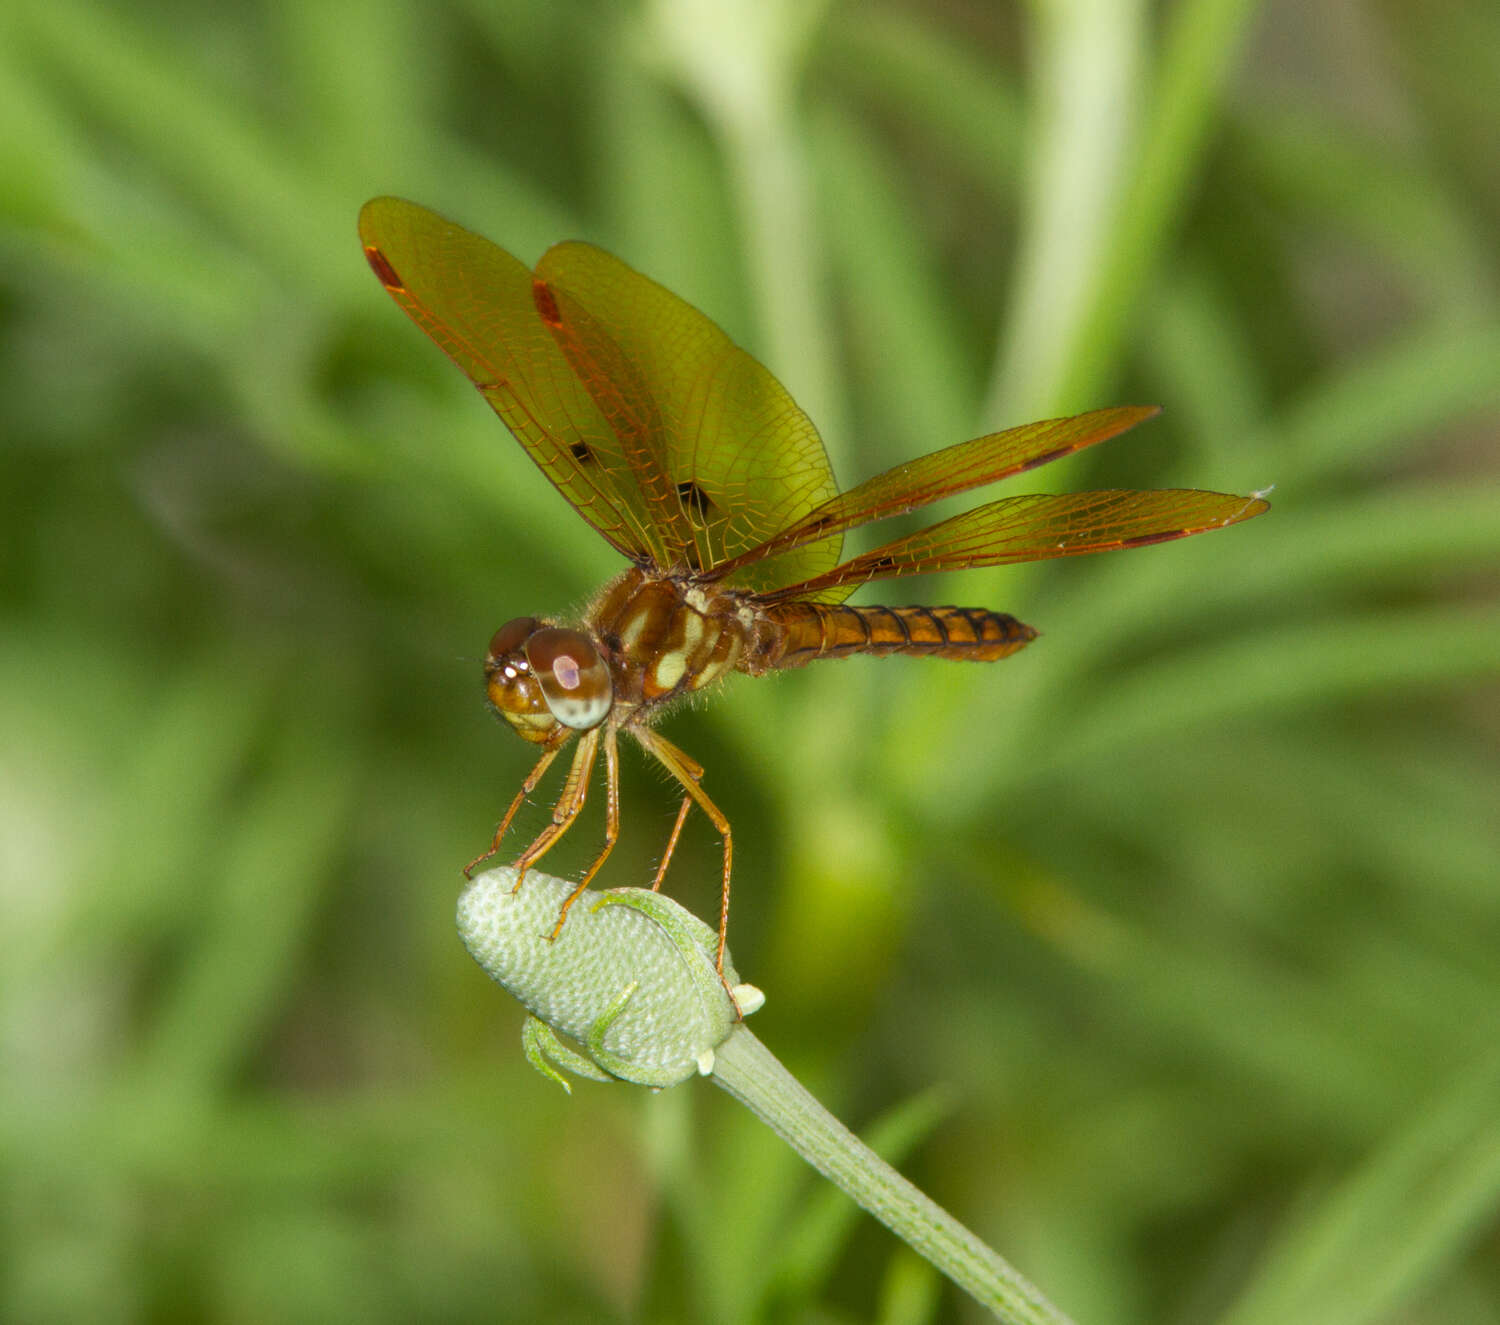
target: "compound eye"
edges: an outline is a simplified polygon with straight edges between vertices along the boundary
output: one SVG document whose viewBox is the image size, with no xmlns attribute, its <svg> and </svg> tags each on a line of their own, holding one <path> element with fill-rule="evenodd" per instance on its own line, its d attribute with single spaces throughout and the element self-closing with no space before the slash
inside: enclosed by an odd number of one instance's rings
<svg viewBox="0 0 1500 1325">
<path fill-rule="evenodd" d="M 489 654 L 492 659 L 498 659 L 517 652 L 522 648 L 526 641 L 538 628 L 538 620 L 530 617 L 519 617 L 511 620 L 498 629 L 492 637 L 489 647 Z"/>
<path fill-rule="evenodd" d="M 525 654 L 540 685 L 548 707 L 559 723 L 576 730 L 587 730 L 599 726 L 607 716 L 612 706 L 612 684 L 608 667 L 588 637 L 579 631 L 554 626 L 533 631 L 525 643 Z"/>
</svg>

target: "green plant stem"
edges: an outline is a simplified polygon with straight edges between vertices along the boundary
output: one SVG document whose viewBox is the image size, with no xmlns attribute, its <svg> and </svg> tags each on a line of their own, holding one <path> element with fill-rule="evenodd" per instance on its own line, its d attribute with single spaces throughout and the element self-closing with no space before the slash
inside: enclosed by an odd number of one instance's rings
<svg viewBox="0 0 1500 1325">
<path fill-rule="evenodd" d="M 1055 388 L 1057 401 L 1084 399 L 1107 389 L 1142 291 L 1155 276 L 1196 182 L 1207 143 L 1219 118 L 1219 105 L 1231 84 L 1231 71 L 1258 7 L 1256 0 L 1186 0 L 1172 9 L 1150 71 L 1151 95 L 1143 115 L 1132 159 L 1126 165 L 1124 196 L 1116 198 L 1107 248 L 1103 250 L 1086 307 L 1082 305 Z"/>
<path fill-rule="evenodd" d="M 554 940 L 554 921 L 573 888 L 566 881 L 533 870 L 518 889 L 515 869 L 506 866 L 477 876 L 460 897 L 457 920 L 462 940 L 481 967 L 527 1006 L 534 1016 L 522 1038 L 534 1067 L 561 1085 L 566 1070 L 600 1081 L 612 1077 L 660 1089 L 708 1073 L 824 1175 L 1001 1319 L 1014 1325 L 1066 1325 L 1067 1319 L 1002 1258 L 872 1151 L 828 1112 L 746 1028 L 741 1018 L 763 1002 L 760 990 L 739 983 L 728 956 L 722 978 L 715 968 L 717 933 L 666 896 L 634 888 L 579 894 Z M 576 1051 L 559 1041 L 559 1033 L 580 1046 Z"/>
<path fill-rule="evenodd" d="M 649 8 L 654 57 L 700 109 L 719 146 L 742 228 L 747 280 L 755 305 L 767 362 L 774 365 L 801 406 L 835 448 L 845 443 L 844 408 L 828 346 L 834 341 L 823 292 L 825 275 L 816 234 L 813 194 L 796 107 L 796 91 L 808 50 L 828 6 L 806 0 L 655 0 Z"/>
<path fill-rule="evenodd" d="M 1116 216 L 1124 168 L 1132 150 L 1147 13 L 1140 0 L 1046 0 L 1031 7 L 1035 57 L 1032 81 L 1036 109 L 1015 283 L 1004 324 L 1008 330 L 996 362 L 984 416 L 987 426 L 1058 412 L 1081 328 L 1088 315 Z"/>
<path fill-rule="evenodd" d="M 861 1142 L 812 1096 L 742 1022 L 717 1049 L 713 1080 L 750 1109 L 812 1165 L 1000 1319 L 1018 1325 L 1062 1325 L 1069 1319 L 992 1249 Z"/>
</svg>

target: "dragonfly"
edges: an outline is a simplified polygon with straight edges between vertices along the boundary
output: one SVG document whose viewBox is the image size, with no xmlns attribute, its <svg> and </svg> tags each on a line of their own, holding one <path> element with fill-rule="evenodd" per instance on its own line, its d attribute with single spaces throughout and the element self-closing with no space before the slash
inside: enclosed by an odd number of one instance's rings
<svg viewBox="0 0 1500 1325">
<path fill-rule="evenodd" d="M 414 202 L 381 196 L 363 206 L 358 226 L 367 262 L 395 302 L 459 367 L 562 496 L 630 564 L 597 594 L 578 622 L 523 615 L 502 625 L 491 638 L 484 664 L 485 695 L 496 714 L 541 753 L 474 867 L 496 855 L 518 811 L 569 742 L 578 740 L 549 821 L 515 861 L 516 886 L 579 818 L 602 751 L 606 825 L 601 848 L 562 907 L 551 937 L 560 935 L 569 909 L 601 869 L 620 835 L 618 734 L 630 735 L 679 784 L 683 796 L 652 887 L 659 890 L 691 806 L 697 804 L 723 842 L 717 962 L 723 973 L 733 855 L 730 820 L 703 790 L 704 768 L 654 729 L 669 708 L 739 672 L 751 676 L 854 655 L 906 655 L 984 663 L 1008 657 L 1038 634 L 1011 615 L 979 607 L 850 605 L 852 591 L 872 581 L 1146 546 L 1236 524 L 1269 509 L 1263 498 L 1197 490 L 1114 490 L 1007 496 L 841 560 L 844 533 L 1031 470 L 1121 434 L 1159 411 L 1155 406 L 1119 406 L 1014 427 L 949 446 L 839 491 L 817 429 L 773 375 L 696 308 L 598 247 L 574 240 L 551 246 L 533 269 L 486 239 Z"/>
</svg>

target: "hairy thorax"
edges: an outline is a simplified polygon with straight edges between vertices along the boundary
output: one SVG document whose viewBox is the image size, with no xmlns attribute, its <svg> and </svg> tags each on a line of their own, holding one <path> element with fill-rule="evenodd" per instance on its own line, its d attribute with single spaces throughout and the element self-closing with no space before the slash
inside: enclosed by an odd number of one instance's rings
<svg viewBox="0 0 1500 1325">
<path fill-rule="evenodd" d="M 586 616 L 586 626 L 609 665 L 615 681 L 615 725 L 650 720 L 658 707 L 714 684 L 732 671 L 760 672 L 757 659 L 764 650 L 762 617 L 743 595 L 664 575 L 654 575 L 632 568 L 608 584 Z"/>
</svg>

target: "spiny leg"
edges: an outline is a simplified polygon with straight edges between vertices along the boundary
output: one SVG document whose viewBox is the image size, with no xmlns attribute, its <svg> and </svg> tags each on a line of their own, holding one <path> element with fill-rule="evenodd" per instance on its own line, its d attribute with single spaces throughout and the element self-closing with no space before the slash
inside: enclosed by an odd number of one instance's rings
<svg viewBox="0 0 1500 1325">
<path fill-rule="evenodd" d="M 710 819 L 721 836 L 724 848 L 721 905 L 716 967 L 722 982 L 726 944 L 732 858 L 732 840 L 729 820 L 703 791 L 700 785 L 703 769 L 690 757 L 656 733 L 646 728 L 639 728 L 634 733 L 645 749 L 657 758 L 682 785 L 684 789 Z"/>
<path fill-rule="evenodd" d="M 601 734 L 596 727 L 583 735 L 576 750 L 561 792 L 553 810 L 552 820 L 515 862 L 517 877 L 513 891 L 519 888 L 528 869 L 540 859 L 570 827 L 584 806 Z"/>
<path fill-rule="evenodd" d="M 464 868 L 464 875 L 471 878 L 474 867 L 497 854 L 504 835 L 523 802 L 535 789 L 548 768 L 556 757 L 559 747 L 554 747 L 543 754 L 526 779 L 510 805 L 498 827 L 488 850 L 470 861 Z"/>
<path fill-rule="evenodd" d="M 658 867 L 651 891 L 660 891 L 668 867 L 678 842 L 692 799 L 691 795 L 684 795 L 676 820 Z"/>
<path fill-rule="evenodd" d="M 663 881 L 679 840 L 690 807 L 693 802 L 693 794 L 686 794 L 683 798 L 672 830 L 657 869 L 651 891 L 660 891 Z M 700 782 L 704 771 L 700 764 L 678 748 L 676 752 L 682 763 L 682 768 L 694 782 Z M 681 772 L 673 772 L 681 780 Z"/>
<path fill-rule="evenodd" d="M 615 730 L 611 728 L 604 730 L 603 738 L 606 770 L 606 821 L 604 847 L 562 905 L 554 928 L 549 938 L 554 941 L 562 930 L 568 911 L 596 875 L 613 849 L 619 835 L 620 813 L 618 770 L 618 745 Z"/>
</svg>

